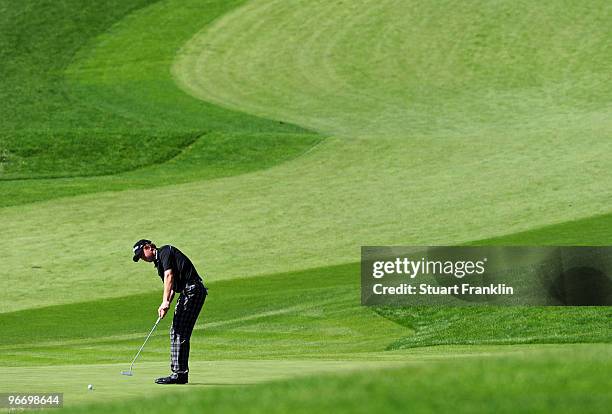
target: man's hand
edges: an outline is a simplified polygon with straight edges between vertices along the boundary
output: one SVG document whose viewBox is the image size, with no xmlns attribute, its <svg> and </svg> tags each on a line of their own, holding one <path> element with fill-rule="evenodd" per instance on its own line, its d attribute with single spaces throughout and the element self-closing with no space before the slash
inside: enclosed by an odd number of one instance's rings
<svg viewBox="0 0 612 414">
<path fill-rule="evenodd" d="M 159 306 L 158 311 L 158 313 L 159 317 L 163 319 L 167 313 L 169 309 L 170 305 L 170 302 L 166 301 L 165 301 Z"/>
</svg>

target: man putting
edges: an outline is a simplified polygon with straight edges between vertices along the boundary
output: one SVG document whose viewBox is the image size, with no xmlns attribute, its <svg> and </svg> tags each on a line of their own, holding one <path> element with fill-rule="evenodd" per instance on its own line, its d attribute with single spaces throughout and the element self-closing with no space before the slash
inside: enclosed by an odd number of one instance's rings
<svg viewBox="0 0 612 414">
<path fill-rule="evenodd" d="M 176 291 L 182 293 L 177 301 L 170 333 L 171 343 L 171 375 L 156 379 L 156 384 L 188 384 L 188 363 L 190 347 L 190 339 L 194 326 L 207 295 L 207 290 L 190 259 L 174 246 L 165 245 L 158 248 L 150 240 L 142 239 L 133 245 L 133 261 L 137 262 L 141 259 L 147 262 L 153 262 L 164 285 L 162 302 L 158 309 L 159 318 L 165 318 Z"/>
</svg>

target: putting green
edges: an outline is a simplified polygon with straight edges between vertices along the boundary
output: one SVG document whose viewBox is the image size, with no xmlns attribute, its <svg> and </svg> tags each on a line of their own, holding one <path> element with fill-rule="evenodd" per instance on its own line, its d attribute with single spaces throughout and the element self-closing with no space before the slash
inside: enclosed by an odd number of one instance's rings
<svg viewBox="0 0 612 414">
<path fill-rule="evenodd" d="M 169 363 L 140 362 L 136 365 L 132 376 L 120 375 L 121 372 L 129 369 L 129 363 L 117 364 L 57 365 L 42 367 L 19 367 L 18 370 L 0 367 L 0 375 L 12 377 L 11 381 L 0 384 L 0 392 L 40 392 L 64 392 L 64 405 L 68 407 L 85 403 L 104 403 L 156 397 L 161 393 L 184 392 L 195 392 L 194 388 L 249 385 L 264 382 L 312 375 L 398 366 L 398 362 L 372 361 L 325 361 L 291 360 L 276 361 L 257 360 L 249 361 L 214 361 L 192 362 L 190 368 L 192 372 L 189 387 L 161 387 L 152 381 L 157 377 L 169 375 Z M 94 391 L 88 391 L 88 384 L 94 385 Z"/>
<path fill-rule="evenodd" d="M 295 397 L 302 401 L 302 408 L 316 406 L 323 392 L 325 402 L 345 411 L 354 404 L 377 405 L 385 412 L 394 411 L 394 406 L 385 404 L 390 400 L 416 403 L 420 406 L 435 405 L 445 407 L 453 406 L 460 397 L 464 403 L 459 405 L 464 409 L 475 403 L 484 407 L 494 403 L 504 410 L 529 407 L 538 411 L 558 407 L 562 410 L 579 405 L 601 413 L 611 396 L 606 391 L 610 384 L 606 371 L 610 364 L 610 345 L 605 345 L 586 345 L 437 347 L 420 349 L 413 352 L 391 352 L 384 354 L 363 354 L 360 360 L 321 361 L 292 359 L 276 360 L 204 361 L 191 363 L 190 385 L 182 387 L 162 387 L 153 383 L 153 379 L 167 370 L 167 364 L 146 362 L 137 364 L 132 378 L 120 375 L 126 364 L 64 365 L 41 367 L 0 368 L 0 374 L 12 377 L 11 383 L 0 384 L 0 392 L 63 392 L 65 407 L 85 412 L 116 411 L 115 405 L 127 412 L 141 412 L 148 406 L 156 412 L 169 405 L 184 411 L 203 404 L 228 409 L 234 404 L 219 404 L 215 399 L 253 393 L 257 395 L 254 402 L 238 404 L 243 411 L 245 406 L 262 411 L 271 402 L 265 394 L 280 386 L 289 388 L 274 398 L 275 404 L 293 404 Z M 344 400 L 345 393 L 350 393 L 352 402 Z M 428 398 L 416 397 L 420 393 L 431 394 Z M 87 384 L 93 384 L 95 390 L 87 391 Z M 584 391 L 589 393 L 589 399 L 582 398 Z M 514 402 L 511 406 L 507 404 L 508 398 Z M 369 401 L 360 401 L 366 395 Z M 459 381 L 460 377 L 471 381 Z M 520 397 L 527 393 L 529 398 Z M 177 398 L 183 402 L 177 405 Z"/>
</svg>

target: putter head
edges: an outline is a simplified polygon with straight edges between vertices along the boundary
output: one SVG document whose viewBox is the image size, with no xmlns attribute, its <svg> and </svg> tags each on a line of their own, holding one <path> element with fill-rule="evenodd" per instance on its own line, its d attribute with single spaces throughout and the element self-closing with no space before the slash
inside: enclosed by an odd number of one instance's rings
<svg viewBox="0 0 612 414">
<path fill-rule="evenodd" d="M 129 376 L 133 376 L 133 375 L 132 371 L 121 371 L 121 374 L 124 375 Z"/>
</svg>

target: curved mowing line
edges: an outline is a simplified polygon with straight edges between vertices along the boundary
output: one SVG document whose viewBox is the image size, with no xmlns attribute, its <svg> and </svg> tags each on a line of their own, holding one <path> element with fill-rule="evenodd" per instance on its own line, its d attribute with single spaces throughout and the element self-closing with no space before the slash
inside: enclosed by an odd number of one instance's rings
<svg viewBox="0 0 612 414">
<path fill-rule="evenodd" d="M 601 1 L 601 9 L 559 4 L 529 5 L 518 2 L 503 20 L 509 2 L 462 2 L 356 1 L 345 6 L 330 2 L 253 1 L 217 20 L 188 44 L 174 69 L 195 95 L 230 106 L 287 119 L 337 135 L 304 156 L 270 169 L 240 176 L 152 189 L 81 197 L 4 210 L 0 220 L 5 244 L 14 248 L 4 254 L 5 265 L 12 270 L 7 283 L 21 307 L 29 299 L 19 295 L 19 286 L 36 285 L 41 303 L 52 303 L 69 284 L 77 297 L 94 288 L 99 296 L 112 296 L 119 285 L 125 293 L 137 292 L 144 270 L 125 264 L 125 248 L 144 233 L 155 240 L 171 241 L 184 248 L 213 281 L 359 261 L 359 246 L 374 244 L 454 244 L 607 213 L 612 192 L 611 119 L 608 114 L 610 85 L 601 82 L 606 61 L 609 25 L 601 17 L 612 5 Z M 191 14 L 170 1 L 128 21 L 125 36 L 107 44 L 110 50 L 177 13 Z M 71 254 L 94 241 L 104 253 L 84 260 Z M 146 204 L 152 217 L 165 217 L 173 211 L 173 228 L 152 221 L 140 212 Z M 524 23 L 536 28 L 513 42 L 515 29 Z M 409 65 L 402 69 L 394 62 L 399 50 L 409 55 Z M 54 269 L 80 269 L 66 282 Z M 34 274 L 26 258 L 34 257 L 44 271 Z M 354 13 L 360 14 L 359 25 L 346 28 Z M 53 257 L 39 257 L 41 249 L 59 252 Z M 128 63 L 121 69 L 128 74 L 139 73 Z M 179 91 L 175 99 L 193 99 Z M 89 80 L 103 85 L 104 77 Z M 325 61 L 333 71 L 318 64 Z M 99 57 L 108 56 L 102 47 Z"/>
<path fill-rule="evenodd" d="M 257 118 L 204 103 L 184 94 L 173 82 L 168 69 L 176 50 L 198 29 L 239 4 L 244 0 L 171 1 L 128 0 L 119 7 L 109 3 L 81 7 L 78 23 L 64 17 L 77 0 L 68 0 L 60 4 L 43 4 L 47 13 L 62 16 L 58 20 L 50 19 L 39 25 L 37 33 L 42 38 L 59 38 L 47 48 L 29 47 L 33 37 L 26 24 L 12 28 L 24 41 L 7 48 L 8 64 L 25 65 L 16 87 L 8 88 L 9 94 L 25 90 L 30 83 L 41 82 L 36 108 L 30 120 L 8 125 L 3 138 L 8 137 L 8 150 L 20 155 L 10 156 L 12 170 L 0 163 L 7 179 L 0 178 L 1 191 L 8 196 L 4 204 L 15 204 L 82 192 L 125 189 L 140 186 L 139 177 L 126 173 L 152 166 L 146 173 L 167 182 L 193 181 L 214 176 L 228 176 L 270 167 L 299 155 L 322 138 L 299 127 Z M 207 133 L 224 136 L 215 142 L 214 154 L 227 161 L 222 174 L 218 170 L 221 163 L 206 159 L 205 145 L 197 145 L 201 163 L 185 162 L 182 171 L 170 168 L 162 172 L 155 171 L 158 164 L 174 160 L 193 141 L 196 130 L 198 136 Z M 53 60 L 53 76 L 48 79 L 22 62 L 21 54 L 34 61 Z M 53 182 L 54 191 L 41 192 L 42 182 L 28 183 L 21 193 L 15 190 L 15 179 L 32 179 L 72 178 Z M 295 134 L 295 140 L 276 139 L 273 149 L 263 145 L 254 152 L 252 142 L 263 136 L 268 140 L 275 135 Z M 29 24 L 39 17 L 15 4 L 6 10 Z M 124 185 L 110 184 L 107 179 L 96 180 L 91 178 L 119 173 L 125 172 L 115 179 Z M 244 141 L 245 152 L 237 144 L 237 136 Z M 40 117 L 54 120 L 40 126 Z M 20 115 L 33 111 L 14 109 Z M 14 128 L 20 136 L 8 134 Z M 33 99 L 26 96 L 22 105 Z M 46 111 L 39 108 L 52 107 Z"/>
<path fill-rule="evenodd" d="M 164 154 L 167 158 L 155 160 L 145 163 L 133 166 L 126 169 L 118 169 L 111 173 L 103 173 L 60 175 L 49 175 L 25 177 L 7 178 L 0 177 L 0 182 L 44 180 L 71 179 L 105 177 L 118 175 L 143 170 L 147 170 L 154 166 L 159 166 L 177 159 L 181 157 L 187 151 L 195 145 L 206 133 L 204 132 L 196 132 L 198 133 L 189 134 L 190 138 L 186 141 L 183 146 L 179 148 L 175 151 Z"/>
<path fill-rule="evenodd" d="M 601 169 L 609 160 L 607 149 L 612 125 L 605 114 L 609 105 L 594 106 L 581 97 L 568 96 L 557 66 L 548 63 L 559 58 L 557 48 L 571 55 L 574 43 L 582 44 L 584 32 L 598 15 L 578 7 L 574 36 L 561 35 L 565 44 L 544 32 L 525 39 L 527 45 L 547 42 L 555 50 L 548 56 L 531 56 L 527 49 L 506 40 L 536 22 L 549 25 L 552 18 L 566 19 L 566 10 L 537 9 L 531 14 L 496 9 L 494 4 L 473 5 L 482 20 L 474 19 L 471 6 L 457 13 L 455 20 L 446 21 L 444 11 L 457 12 L 455 2 L 431 7 L 395 1 L 375 2 L 362 1 L 344 5 L 303 2 L 289 6 L 280 1 L 253 1 L 230 13 L 192 38 L 182 50 L 172 70 L 180 85 L 193 95 L 218 104 L 276 119 L 284 119 L 341 137 L 379 140 L 394 138 L 401 142 L 386 143 L 381 150 L 377 143 L 367 142 L 360 145 L 336 144 L 334 156 L 343 157 L 356 146 L 362 153 L 353 160 L 362 166 L 351 185 L 378 179 L 382 186 L 397 178 L 389 187 L 402 193 L 401 181 L 416 189 L 417 196 L 438 200 L 454 198 L 450 192 L 485 198 L 506 192 L 504 209 L 513 204 L 518 210 L 526 202 L 517 197 L 541 199 L 528 208 L 535 212 L 526 219 L 533 227 L 549 224 L 545 203 L 565 203 L 563 207 L 575 211 L 578 202 L 572 185 L 595 185 L 584 168 L 593 168 L 605 176 L 603 182 L 612 182 L 612 176 Z M 600 27 L 596 27 L 588 41 L 594 47 L 586 53 L 597 73 L 591 80 L 594 89 L 600 88 L 606 44 Z M 500 68 L 477 68 L 482 63 L 469 54 L 480 35 L 499 41 L 501 45 L 480 44 L 481 60 L 493 63 L 498 58 Z M 504 46 L 523 64 L 512 71 L 504 70 Z M 530 72 L 543 80 L 533 87 L 523 76 Z M 395 66 L 396 58 L 413 57 L 408 67 Z M 499 24 L 499 13 L 514 14 L 514 18 Z M 392 175 L 380 176 L 377 170 L 391 165 Z M 460 34 L 442 31 L 440 23 L 459 30 Z M 576 70 L 580 87 L 586 87 L 587 80 Z M 565 63 L 574 65 L 579 56 L 570 56 Z M 459 171 L 456 164 L 466 165 L 471 171 Z M 451 183 L 446 192 L 434 188 Z M 594 206 L 593 213 L 607 211 Z M 321 174 L 333 174 L 331 167 Z M 604 152 L 590 152 L 595 147 Z"/>
<path fill-rule="evenodd" d="M 173 71 L 182 86 L 196 96 L 227 106 L 278 119 L 286 119 L 333 133 L 350 119 L 350 110 L 370 117 L 352 118 L 361 128 L 382 111 L 391 111 L 393 117 L 408 116 L 410 129 L 428 127 L 417 119 L 422 116 L 444 122 L 444 116 L 458 112 L 461 117 L 453 116 L 445 126 L 453 129 L 489 118 L 521 126 L 533 111 L 550 116 L 573 109 L 573 96 L 566 97 L 566 75 L 556 64 L 576 66 L 576 59 L 589 59 L 597 74 L 590 79 L 582 76 L 581 65 L 573 75 L 580 79 L 578 88 L 589 88 L 586 84 L 590 80 L 593 86 L 610 90 L 601 77 L 606 73 L 605 33 L 597 26 L 588 41 L 594 45 L 590 51 L 572 51 L 575 43 L 583 44 L 585 26 L 598 19 L 595 11 L 589 12 L 577 7 L 574 37 L 563 34 L 557 40 L 554 34 L 560 28 L 552 26 L 552 33 L 536 33 L 519 44 L 511 40 L 534 23 L 551 25 L 551 18 L 565 19 L 565 10 L 532 9 L 530 14 L 522 14 L 524 5 L 518 6 L 512 19 L 499 17 L 505 12 L 489 2 L 480 2 L 460 9 L 455 2 L 443 2 L 430 6 L 419 3 L 391 1 L 374 2 L 361 0 L 346 5 L 297 2 L 288 7 L 281 1 L 257 1 L 248 3 L 200 32 L 185 45 Z M 587 56 L 569 56 L 565 62 L 549 62 L 562 59 L 555 51 L 546 56 L 533 56 L 528 48 L 545 42 L 550 48 L 563 49 L 564 54 L 583 53 Z M 511 54 L 519 61 L 510 66 L 503 61 Z M 328 101 L 339 106 L 327 106 L 328 112 L 317 112 Z M 527 77 L 529 73 L 540 81 L 533 86 Z M 400 58 L 407 62 L 403 67 L 395 64 Z M 609 108 L 609 101 L 600 100 L 601 106 Z M 449 12 L 456 14 L 452 20 L 446 17 Z M 476 46 L 480 55 L 472 55 Z M 478 68 L 490 62 L 492 67 Z"/>
</svg>

